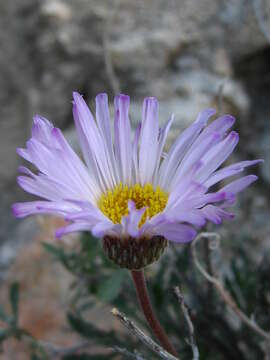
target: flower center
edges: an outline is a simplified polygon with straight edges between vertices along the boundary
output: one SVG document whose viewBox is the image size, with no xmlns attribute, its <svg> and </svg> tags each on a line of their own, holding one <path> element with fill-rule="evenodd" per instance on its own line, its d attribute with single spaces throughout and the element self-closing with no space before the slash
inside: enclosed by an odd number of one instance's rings
<svg viewBox="0 0 270 360">
<path fill-rule="evenodd" d="M 128 201 L 130 200 L 134 201 L 137 209 L 141 208 L 146 207 L 145 212 L 139 224 L 139 228 L 144 224 L 147 218 L 150 218 L 159 213 L 163 211 L 167 203 L 168 197 L 168 193 L 164 191 L 159 187 L 157 187 L 154 189 L 152 184 L 148 183 L 143 186 L 136 184 L 130 187 L 121 183 L 112 190 L 107 191 L 105 194 L 102 194 L 98 202 L 98 206 L 105 216 L 106 215 L 114 224 L 121 223 L 122 216 L 128 215 Z"/>
</svg>

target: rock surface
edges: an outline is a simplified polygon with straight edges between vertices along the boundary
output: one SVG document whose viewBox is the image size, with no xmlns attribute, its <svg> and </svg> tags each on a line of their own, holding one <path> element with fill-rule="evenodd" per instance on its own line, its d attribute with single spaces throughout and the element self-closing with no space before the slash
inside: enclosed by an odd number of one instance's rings
<svg viewBox="0 0 270 360">
<path fill-rule="evenodd" d="M 149 94 L 160 98 L 160 117 L 164 122 L 174 111 L 176 118 L 172 138 L 176 137 L 177 132 L 191 122 L 202 108 L 209 106 L 219 107 L 219 88 L 223 83 L 223 94 L 222 111 L 231 113 L 239 118 L 237 127 L 241 128 L 240 157 L 264 157 L 266 161 L 261 173 L 267 188 L 270 182 L 269 151 L 270 124 L 268 119 L 270 115 L 269 97 L 270 93 L 269 72 L 270 48 L 267 37 L 270 31 L 270 3 L 266 1 L 249 2 L 242 0 L 229 1 L 195 0 L 176 1 L 152 0 L 143 1 L 119 0 L 113 1 L 85 0 L 45 0 L 41 2 L 34 0 L 15 0 L 0 2 L 0 40 L 1 44 L 0 63 L 0 186 L 1 196 L 0 213 L 1 217 L 0 232 L 0 242 L 14 243 L 23 238 L 31 237 L 32 226 L 16 228 L 12 225 L 17 224 L 11 217 L 9 207 L 13 201 L 26 198 L 15 183 L 16 169 L 19 161 L 14 148 L 23 145 L 30 132 L 32 115 L 36 113 L 43 114 L 63 129 L 69 128 L 73 140 L 71 105 L 71 94 L 73 89 L 78 89 L 93 106 L 96 93 L 106 91 L 112 96 L 114 91 L 111 76 L 106 61 L 109 53 L 121 91 L 129 93 L 133 98 L 132 118 L 135 124 L 140 116 L 142 97 Z M 258 184 L 254 197 L 261 199 L 266 192 Z M 268 199 L 264 199 L 263 209 L 269 209 Z M 266 229 L 266 218 L 261 228 Z"/>
</svg>

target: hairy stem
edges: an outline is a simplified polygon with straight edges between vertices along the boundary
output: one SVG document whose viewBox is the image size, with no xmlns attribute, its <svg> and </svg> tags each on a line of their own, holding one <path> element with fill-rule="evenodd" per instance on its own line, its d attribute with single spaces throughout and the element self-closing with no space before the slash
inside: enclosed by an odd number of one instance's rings
<svg viewBox="0 0 270 360">
<path fill-rule="evenodd" d="M 154 313 L 150 300 L 147 289 L 143 270 L 136 271 L 134 269 L 131 273 L 135 286 L 137 295 L 141 308 L 148 323 L 153 332 L 160 343 L 168 352 L 177 357 L 179 357 L 174 347 L 170 342 L 165 332 L 161 326 L 157 318 Z"/>
</svg>

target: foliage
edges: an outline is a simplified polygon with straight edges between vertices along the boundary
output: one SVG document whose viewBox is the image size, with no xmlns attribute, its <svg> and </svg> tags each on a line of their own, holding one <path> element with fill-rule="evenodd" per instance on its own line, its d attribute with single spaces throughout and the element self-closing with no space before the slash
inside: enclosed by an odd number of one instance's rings
<svg viewBox="0 0 270 360">
<path fill-rule="evenodd" d="M 186 324 L 178 302 L 174 297 L 172 288 L 180 284 L 186 301 L 190 308 L 190 315 L 195 328 L 196 338 L 201 360 L 232 360 L 259 359 L 264 357 L 262 339 L 244 325 L 233 315 L 225 309 L 225 305 L 216 292 L 202 277 L 194 267 L 188 246 L 171 246 L 166 255 L 162 257 L 158 264 L 147 269 L 146 274 L 151 297 L 159 318 L 170 338 L 177 348 L 182 359 L 192 359 L 192 353 L 187 340 L 188 336 Z M 119 359 L 119 355 L 113 351 L 113 346 L 119 346 L 132 352 L 136 349 L 148 359 L 156 359 L 155 355 L 148 350 L 123 328 L 118 331 L 110 330 L 102 330 L 98 325 L 91 322 L 88 312 L 98 305 L 97 311 L 107 312 L 108 322 L 110 318 L 110 307 L 115 306 L 138 324 L 142 330 L 148 332 L 147 326 L 139 310 L 133 285 L 127 271 L 117 268 L 104 256 L 99 242 L 90 235 L 86 233 L 81 236 L 79 249 L 67 251 L 60 245 L 43 244 L 49 253 L 69 271 L 74 275 L 74 281 L 69 299 L 69 310 L 67 318 L 71 328 L 83 338 L 89 340 L 99 351 L 94 355 L 88 355 L 86 350 L 70 355 L 64 355 L 61 359 Z M 222 272 L 223 281 L 241 309 L 249 316 L 254 316 L 258 324 L 266 330 L 270 330 L 270 277 L 270 263 L 263 260 L 259 268 L 251 255 L 243 246 L 239 246 L 235 243 L 233 258 Z M 18 285 L 14 284 L 10 290 L 10 299 L 12 311 L 12 315 L 7 315 L 4 309 L 0 308 L 0 319 L 8 326 L 0 331 L 0 342 L 4 341 L 10 336 L 20 336 L 20 330 L 16 330 L 18 311 Z M 34 346 L 32 341 L 33 353 L 32 359 L 45 359 L 47 355 L 42 354 L 39 345 Z M 201 253 L 206 265 L 212 255 L 203 247 Z M 100 350 L 106 348 L 107 354 L 103 356 Z M 100 308 L 100 304 L 104 304 L 104 309 Z"/>
</svg>

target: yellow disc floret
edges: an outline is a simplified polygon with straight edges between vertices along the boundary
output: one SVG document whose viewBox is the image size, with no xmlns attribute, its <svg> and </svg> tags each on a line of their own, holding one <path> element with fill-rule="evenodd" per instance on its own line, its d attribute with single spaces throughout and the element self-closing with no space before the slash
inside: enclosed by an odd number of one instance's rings
<svg viewBox="0 0 270 360">
<path fill-rule="evenodd" d="M 120 183 L 112 190 L 107 191 L 105 194 L 102 194 L 98 202 L 98 206 L 105 216 L 106 215 L 114 224 L 121 223 L 122 216 L 128 215 L 128 201 L 130 200 L 134 201 L 137 209 L 146 208 L 145 212 L 140 222 L 139 226 L 142 226 L 145 222 L 147 218 L 150 218 L 159 213 L 163 211 L 167 203 L 168 198 L 168 194 L 159 187 L 154 188 L 152 184 L 148 183 L 143 186 L 138 184 L 131 186 L 124 185 Z"/>
</svg>

